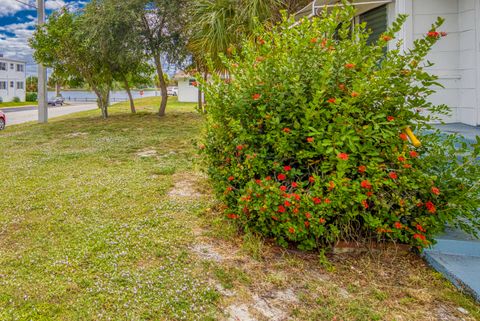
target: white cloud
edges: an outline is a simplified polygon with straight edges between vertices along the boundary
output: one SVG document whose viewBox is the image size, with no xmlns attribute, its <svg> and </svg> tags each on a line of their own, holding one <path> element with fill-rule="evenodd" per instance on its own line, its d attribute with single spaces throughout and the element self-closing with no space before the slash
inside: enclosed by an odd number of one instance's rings
<svg viewBox="0 0 480 321">
<path fill-rule="evenodd" d="M 27 61 L 27 74 L 32 74 L 36 72 L 37 68 L 32 56 L 33 50 L 28 46 L 28 41 L 32 36 L 35 29 L 36 19 L 35 9 L 26 5 L 13 0 L 0 0 L 0 17 L 11 16 L 21 11 L 31 10 L 32 14 L 27 15 L 20 23 L 13 23 L 6 25 L 0 25 L 0 53 L 2 53 L 7 57 L 23 60 Z M 46 0 L 45 4 L 46 10 L 58 10 L 65 6 L 72 10 L 77 10 L 87 3 L 84 1 L 72 1 L 67 3 L 63 0 Z M 22 2 L 33 5 L 36 5 L 37 0 L 19 0 Z"/>
<path fill-rule="evenodd" d="M 32 56 L 32 50 L 28 44 L 28 39 L 32 37 L 32 36 L 36 22 L 36 18 L 32 16 L 27 16 L 24 22 L 0 26 L 0 51 L 7 57 L 24 60 L 27 61 L 27 72 L 34 72 L 36 69 Z M 8 32 L 8 37 L 3 33 Z"/>
<path fill-rule="evenodd" d="M 3 26 L 0 26 L 0 31 L 3 31 L 15 34 L 24 30 L 29 30 L 34 28 L 36 24 L 36 18 L 31 17 L 34 19 L 26 22 L 12 24 Z"/>
<path fill-rule="evenodd" d="M 45 3 L 45 8 L 48 10 L 57 10 L 64 7 L 66 5 L 64 1 L 60 0 L 47 0 Z"/>
<path fill-rule="evenodd" d="M 20 0 L 20 2 L 13 0 L 0 0 L 0 17 L 5 16 L 10 16 L 25 10 L 34 11 L 37 4 L 37 0 Z M 61 0 L 45 0 L 45 6 L 46 10 L 58 10 L 66 5 L 65 1 Z M 76 1 L 71 4 L 81 3 L 84 1 Z"/>
<path fill-rule="evenodd" d="M 16 13 L 20 11 L 27 10 L 35 10 L 34 8 L 26 4 L 29 4 L 35 6 L 35 0 L 21 0 L 22 3 L 18 2 L 14 0 L 0 0 L 0 17 L 13 15 Z"/>
</svg>

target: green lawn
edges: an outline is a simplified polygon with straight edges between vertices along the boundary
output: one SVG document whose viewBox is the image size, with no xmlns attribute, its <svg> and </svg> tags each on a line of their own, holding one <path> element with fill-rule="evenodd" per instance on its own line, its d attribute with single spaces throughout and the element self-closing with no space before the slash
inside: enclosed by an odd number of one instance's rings
<svg viewBox="0 0 480 321">
<path fill-rule="evenodd" d="M 37 102 L 2 102 L 4 103 L 0 103 L 0 108 L 18 107 L 27 106 L 36 106 L 37 104 Z"/>
<path fill-rule="evenodd" d="M 3 174 L 0 185 L 0 320 L 220 320 L 226 317 L 226 311 L 237 311 L 245 307 L 261 321 L 271 312 L 295 320 L 436 320 L 445 317 L 473 320 L 480 318 L 480 309 L 471 299 L 463 295 L 415 256 L 400 254 L 345 255 L 332 257 L 329 264 L 321 264 L 315 254 L 283 250 L 248 234 L 244 238 L 220 217 L 217 204 L 211 194 L 207 180 L 201 171 L 194 147 L 203 120 L 191 104 L 180 104 L 173 100 L 168 105 L 166 118 L 159 118 L 153 112 L 159 104 L 158 97 L 138 100 L 138 114 L 130 115 L 127 103 L 115 105 L 108 120 L 101 120 L 98 110 L 56 118 L 46 125 L 30 124 L 11 126 L 0 134 L 0 164 Z M 467 310 L 468 315 L 458 311 L 459 307 Z"/>
</svg>

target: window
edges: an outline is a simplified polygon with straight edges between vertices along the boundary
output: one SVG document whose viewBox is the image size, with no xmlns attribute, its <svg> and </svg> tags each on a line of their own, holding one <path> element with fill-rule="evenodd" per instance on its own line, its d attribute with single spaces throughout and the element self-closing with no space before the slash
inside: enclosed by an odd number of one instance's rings
<svg viewBox="0 0 480 321">
<path fill-rule="evenodd" d="M 365 22 L 367 27 L 371 32 L 371 33 L 368 39 L 368 43 L 371 44 L 377 41 L 379 38 L 387 29 L 388 22 L 387 21 L 387 8 L 386 4 L 371 10 L 364 13 L 359 16 L 360 23 Z"/>
<path fill-rule="evenodd" d="M 13 88 L 14 88 L 14 81 L 11 81 L 10 83 L 10 87 Z"/>
<path fill-rule="evenodd" d="M 24 88 L 24 83 L 22 82 L 17 82 L 17 89 L 23 90 Z"/>
<path fill-rule="evenodd" d="M 7 82 L 5 81 L 0 81 L 0 90 L 6 90 L 7 88 Z"/>
<path fill-rule="evenodd" d="M 190 79 L 189 80 L 189 86 L 195 86 L 197 84 L 196 79 L 192 79 L 194 78 Z"/>
<path fill-rule="evenodd" d="M 10 65 L 10 69 L 13 70 L 14 70 L 14 65 L 12 62 Z"/>
<path fill-rule="evenodd" d="M 19 72 L 24 72 L 24 65 L 22 64 L 17 64 L 16 71 Z"/>
<path fill-rule="evenodd" d="M 7 69 L 7 64 L 4 62 L 0 62 L 0 71 L 6 71 Z"/>
</svg>

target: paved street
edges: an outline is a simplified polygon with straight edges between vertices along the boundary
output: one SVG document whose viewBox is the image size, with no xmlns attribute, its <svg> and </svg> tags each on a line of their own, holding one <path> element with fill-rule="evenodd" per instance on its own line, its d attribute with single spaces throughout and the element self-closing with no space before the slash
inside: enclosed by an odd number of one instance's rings
<svg viewBox="0 0 480 321">
<path fill-rule="evenodd" d="M 38 115 L 37 107 L 20 107 L 18 108 L 11 108 L 1 109 L 7 116 L 7 127 L 12 125 L 19 124 L 32 121 L 37 121 Z M 60 116 L 88 110 L 96 109 L 98 105 L 90 103 L 88 104 L 84 104 L 72 105 L 60 107 L 53 107 L 49 106 L 49 118 L 52 118 Z"/>
</svg>

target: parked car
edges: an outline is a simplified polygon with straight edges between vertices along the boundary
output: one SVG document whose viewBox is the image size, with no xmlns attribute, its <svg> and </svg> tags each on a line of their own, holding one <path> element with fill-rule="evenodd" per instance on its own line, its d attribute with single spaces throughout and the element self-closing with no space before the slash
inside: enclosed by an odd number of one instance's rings
<svg viewBox="0 0 480 321">
<path fill-rule="evenodd" d="M 6 115 L 2 112 L 0 110 L 0 130 L 1 130 L 5 129 L 6 123 Z"/>
<path fill-rule="evenodd" d="M 178 96 L 178 88 L 174 87 L 169 87 L 171 88 L 167 88 L 167 94 L 170 96 Z"/>
<path fill-rule="evenodd" d="M 51 98 L 48 101 L 48 105 L 57 106 L 63 106 L 64 102 L 65 101 L 63 97 L 59 96 Z"/>
</svg>

